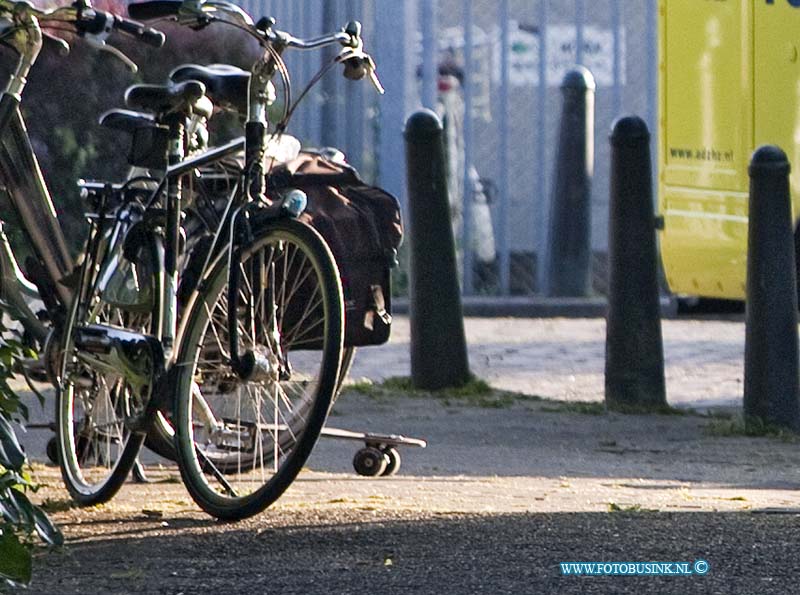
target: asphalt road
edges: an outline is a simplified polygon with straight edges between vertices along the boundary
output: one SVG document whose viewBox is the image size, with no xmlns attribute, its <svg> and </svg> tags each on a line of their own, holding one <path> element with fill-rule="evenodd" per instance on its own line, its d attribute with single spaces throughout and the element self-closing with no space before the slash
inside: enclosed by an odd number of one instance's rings
<svg viewBox="0 0 800 595">
<path fill-rule="evenodd" d="M 232 527 L 205 520 L 170 521 L 168 528 L 151 519 L 103 522 L 77 531 L 102 532 L 104 538 L 73 542 L 63 554 L 50 554 L 39 566 L 30 593 L 141 593 L 424 594 L 655 593 L 784 594 L 796 592 L 800 564 L 796 547 L 800 534 L 798 515 L 772 515 L 740 513 L 565 513 L 477 516 L 340 510 L 332 514 L 312 510 L 271 513 Z M 705 576 L 653 577 L 562 577 L 559 561 L 692 561 L 706 559 L 711 567 Z"/>
</svg>

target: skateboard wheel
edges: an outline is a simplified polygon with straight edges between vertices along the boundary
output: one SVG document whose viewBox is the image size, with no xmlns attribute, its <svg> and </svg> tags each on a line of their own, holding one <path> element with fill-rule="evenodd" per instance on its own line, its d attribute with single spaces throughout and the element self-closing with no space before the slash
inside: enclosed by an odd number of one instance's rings
<svg viewBox="0 0 800 595">
<path fill-rule="evenodd" d="M 376 477 L 382 475 L 386 470 L 388 463 L 387 458 L 379 449 L 372 447 L 366 447 L 359 450 L 355 455 L 353 461 L 353 465 L 356 472 L 360 475 L 370 477 Z"/>
<path fill-rule="evenodd" d="M 396 448 L 388 447 L 382 451 L 387 462 L 386 467 L 381 475 L 384 476 L 391 476 L 395 474 L 399 471 L 401 464 L 401 458 Z"/>
</svg>

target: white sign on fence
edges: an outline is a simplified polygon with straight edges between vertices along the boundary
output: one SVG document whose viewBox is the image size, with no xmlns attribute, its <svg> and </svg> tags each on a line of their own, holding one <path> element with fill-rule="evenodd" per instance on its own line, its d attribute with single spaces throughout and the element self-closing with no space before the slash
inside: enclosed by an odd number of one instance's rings
<svg viewBox="0 0 800 595">
<path fill-rule="evenodd" d="M 523 30 L 516 22 L 512 22 L 510 31 L 509 74 L 510 83 L 514 86 L 539 86 L 539 54 L 540 33 Z M 583 32 L 583 63 L 592 73 L 598 87 L 614 87 L 614 35 L 612 30 L 586 25 Z M 568 70 L 576 64 L 577 54 L 577 37 L 576 28 L 571 25 L 549 25 L 546 30 L 547 53 L 546 76 L 548 86 L 558 86 Z M 625 70 L 626 59 L 625 30 L 623 27 L 620 31 L 620 46 L 619 83 L 624 85 L 626 81 Z M 494 53 L 495 65 L 493 69 L 495 83 L 499 83 L 501 54 L 499 44 Z"/>
</svg>

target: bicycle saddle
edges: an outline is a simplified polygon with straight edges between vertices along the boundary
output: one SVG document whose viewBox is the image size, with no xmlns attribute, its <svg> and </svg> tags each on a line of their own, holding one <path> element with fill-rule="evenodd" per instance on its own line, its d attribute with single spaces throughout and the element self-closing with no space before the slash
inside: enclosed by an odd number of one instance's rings
<svg viewBox="0 0 800 595">
<path fill-rule="evenodd" d="M 201 81 L 206 87 L 206 92 L 213 102 L 223 108 L 233 110 L 241 114 L 247 114 L 248 94 L 248 88 L 250 77 L 250 73 L 234 66 L 223 64 L 204 66 L 193 64 L 180 65 L 169 74 L 170 81 L 177 82 L 192 80 Z"/>
<path fill-rule="evenodd" d="M 154 116 L 144 113 L 121 109 L 112 109 L 102 114 L 99 119 L 99 124 L 105 127 L 131 134 L 139 127 L 153 125 L 155 121 Z"/>
<path fill-rule="evenodd" d="M 206 88 L 204 84 L 196 80 L 187 80 L 180 83 L 165 85 L 140 84 L 129 87 L 125 94 L 125 102 L 128 107 L 153 112 L 159 115 L 174 112 L 183 112 L 187 115 L 196 114 L 209 117 L 213 108 L 208 100 L 202 101 L 205 97 Z"/>
</svg>

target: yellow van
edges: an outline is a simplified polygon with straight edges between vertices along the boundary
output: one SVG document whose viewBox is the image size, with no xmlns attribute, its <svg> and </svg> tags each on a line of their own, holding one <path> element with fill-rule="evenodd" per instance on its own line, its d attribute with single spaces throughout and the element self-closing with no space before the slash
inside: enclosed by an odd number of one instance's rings
<svg viewBox="0 0 800 595">
<path fill-rule="evenodd" d="M 659 211 L 663 219 L 660 241 L 663 263 L 670 289 L 676 293 L 741 300 L 745 297 L 749 158 L 756 147 L 767 143 L 782 147 L 793 166 L 791 180 L 793 215 L 796 221 L 800 197 L 800 0 L 659 0 L 660 51 L 659 84 Z"/>
</svg>

